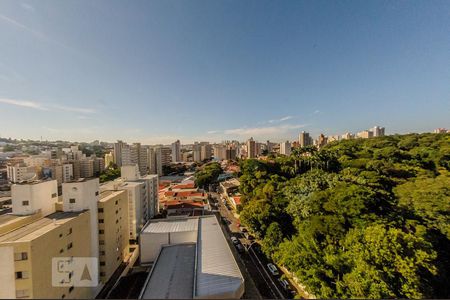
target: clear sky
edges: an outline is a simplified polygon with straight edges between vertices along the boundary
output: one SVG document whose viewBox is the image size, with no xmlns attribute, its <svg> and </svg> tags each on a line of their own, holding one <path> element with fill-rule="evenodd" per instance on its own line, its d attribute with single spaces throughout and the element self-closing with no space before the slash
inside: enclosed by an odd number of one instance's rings
<svg viewBox="0 0 450 300">
<path fill-rule="evenodd" d="M 246 139 L 252 136 L 259 140 L 294 140 L 302 129 L 316 135 L 322 132 L 329 135 L 363 130 L 376 125 L 385 126 L 387 133 L 396 133 L 432 131 L 436 127 L 450 127 L 450 1 L 267 1 L 171 0 L 119 1 L 55 0 L 51 1 L 1 0 L 0 8 L 0 137 L 83 141 L 123 139 L 128 142 L 169 143 L 178 138 L 184 143 L 200 140 Z"/>
</svg>

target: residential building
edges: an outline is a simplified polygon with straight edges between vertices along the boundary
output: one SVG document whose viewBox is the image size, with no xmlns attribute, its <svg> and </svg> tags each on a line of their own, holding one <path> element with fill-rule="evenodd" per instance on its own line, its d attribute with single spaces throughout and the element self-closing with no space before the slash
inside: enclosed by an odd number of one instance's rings
<svg viewBox="0 0 450 300">
<path fill-rule="evenodd" d="M 358 132 L 357 135 L 358 138 L 372 138 L 373 136 L 373 132 L 369 130 L 363 130 L 365 131 Z"/>
<path fill-rule="evenodd" d="M 113 152 L 109 152 L 111 153 L 106 153 L 104 158 L 105 166 L 106 168 L 110 166 L 113 162 L 114 164 L 114 156 Z"/>
<path fill-rule="evenodd" d="M 79 160 L 80 166 L 80 178 L 89 178 L 94 177 L 94 161 L 91 159 L 81 159 L 83 160 Z"/>
<path fill-rule="evenodd" d="M 122 150 L 125 146 L 126 144 L 122 141 L 118 140 L 117 143 L 114 143 L 114 149 L 113 156 L 115 164 L 119 167 L 123 166 L 122 165 Z"/>
<path fill-rule="evenodd" d="M 180 162 L 181 160 L 181 145 L 179 140 L 178 140 L 171 144 L 171 160 L 173 163 Z"/>
<path fill-rule="evenodd" d="M 247 141 L 247 148 L 246 150 L 247 154 L 247 158 L 256 158 L 257 154 L 256 143 L 252 137 Z"/>
<path fill-rule="evenodd" d="M 200 154 L 201 161 L 203 161 L 207 159 L 211 159 L 212 152 L 212 148 L 210 144 L 208 143 L 203 142 L 201 146 L 201 156 Z"/>
<path fill-rule="evenodd" d="M 385 129 L 384 127 L 374 126 L 372 130 L 371 130 L 373 133 L 373 137 L 377 137 L 384 136 L 385 134 Z"/>
<path fill-rule="evenodd" d="M 196 162 L 201 162 L 201 145 L 197 142 L 195 142 L 193 146 L 193 161 Z"/>
<path fill-rule="evenodd" d="M 291 154 L 291 143 L 288 141 L 280 143 L 280 154 L 288 156 Z"/>
<path fill-rule="evenodd" d="M 54 286 L 52 280 L 53 269 L 52 260 L 59 257 L 63 260 L 69 257 L 90 257 L 91 242 L 89 238 L 91 227 L 90 211 L 83 210 L 76 212 L 55 212 L 47 216 L 36 219 L 39 215 L 35 216 L 19 217 L 8 215 L 0 215 L 0 225 L 11 222 L 11 219 L 17 218 L 15 226 L 5 233 L 0 234 L 0 276 L 1 280 L 0 299 L 10 298 L 65 299 L 95 298 L 95 294 L 91 288 L 74 286 Z M 28 218 L 27 223 L 23 224 L 23 218 Z"/>
<path fill-rule="evenodd" d="M 55 212 L 55 207 L 58 197 L 57 180 L 50 180 L 48 181 L 38 181 L 20 184 L 14 184 L 11 186 L 12 204 L 12 211 L 14 215 L 30 215 L 38 212 L 45 216 Z"/>
<path fill-rule="evenodd" d="M 302 131 L 299 135 L 299 145 L 300 147 L 304 147 L 313 145 L 313 140 L 310 136 L 308 132 Z"/>
<path fill-rule="evenodd" d="M 223 145 L 224 144 L 220 144 L 218 145 L 214 145 L 213 149 L 214 153 L 214 158 L 217 160 L 226 160 L 227 158 L 227 146 Z"/>
<path fill-rule="evenodd" d="M 443 128 L 437 128 L 432 132 L 437 133 L 445 133 L 449 132 L 447 129 Z"/>
<path fill-rule="evenodd" d="M 345 140 L 346 139 L 353 139 L 354 137 L 355 136 L 351 133 L 348 132 L 344 134 L 341 136 L 341 139 Z"/>
<path fill-rule="evenodd" d="M 128 196 L 125 190 L 115 191 L 101 191 L 98 204 L 99 260 L 99 278 L 101 282 L 106 283 L 111 277 L 118 267 L 125 261 L 129 251 L 129 242 L 128 201 Z"/>
<path fill-rule="evenodd" d="M 27 166 L 23 163 L 19 164 L 13 165 L 8 165 L 6 168 L 7 172 L 7 176 L 8 180 L 12 183 L 16 183 L 24 181 L 32 180 L 33 179 L 37 179 L 37 177 L 36 168 L 31 166 L 31 167 Z"/>
</svg>

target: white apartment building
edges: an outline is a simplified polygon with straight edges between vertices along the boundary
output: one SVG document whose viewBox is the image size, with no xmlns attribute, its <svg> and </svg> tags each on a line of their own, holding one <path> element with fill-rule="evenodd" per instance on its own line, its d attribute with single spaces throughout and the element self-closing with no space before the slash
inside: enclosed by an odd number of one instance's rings
<svg viewBox="0 0 450 300">
<path fill-rule="evenodd" d="M 13 166 L 7 166 L 7 176 L 8 180 L 12 183 L 16 183 L 29 180 L 36 179 L 37 179 L 36 168 L 27 166 L 24 164 L 17 164 Z"/>
<path fill-rule="evenodd" d="M 291 143 L 288 141 L 280 143 L 280 154 L 288 156 L 291 154 Z"/>
<path fill-rule="evenodd" d="M 171 156 L 172 162 L 180 162 L 181 160 L 181 145 L 179 140 L 178 140 L 171 144 Z"/>
</svg>

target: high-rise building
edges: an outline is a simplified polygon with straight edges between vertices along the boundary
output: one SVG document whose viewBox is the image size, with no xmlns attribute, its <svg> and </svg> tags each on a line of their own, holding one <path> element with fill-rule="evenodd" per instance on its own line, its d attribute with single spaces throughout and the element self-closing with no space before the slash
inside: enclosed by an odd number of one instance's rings
<svg viewBox="0 0 450 300">
<path fill-rule="evenodd" d="M 214 154 L 214 158 L 218 160 L 226 160 L 227 158 L 227 146 L 222 144 L 218 144 L 220 145 L 214 145 L 213 150 Z"/>
<path fill-rule="evenodd" d="M 83 160 L 79 160 L 80 164 L 80 178 L 89 178 L 94 177 L 94 161 L 91 159 L 81 159 Z"/>
<path fill-rule="evenodd" d="M 256 143 L 252 137 L 247 141 L 247 158 L 256 158 L 257 154 Z"/>
<path fill-rule="evenodd" d="M 201 162 L 201 145 L 197 142 L 195 142 L 193 146 L 193 161 L 196 162 Z"/>
<path fill-rule="evenodd" d="M 326 145 L 328 142 L 328 138 L 321 133 L 319 136 L 318 140 L 317 141 L 317 146 L 319 149 Z"/>
<path fill-rule="evenodd" d="M 373 137 L 380 137 L 385 135 L 385 129 L 384 127 L 374 126 L 372 130 L 373 133 Z"/>
<path fill-rule="evenodd" d="M 308 132 L 302 131 L 299 135 L 299 145 L 300 147 L 304 147 L 309 146 L 313 144 L 313 140 L 310 136 Z"/>
<path fill-rule="evenodd" d="M 437 128 L 432 132 L 437 133 L 446 133 L 450 131 L 444 128 Z"/>
<path fill-rule="evenodd" d="M 212 148 L 210 144 L 208 143 L 203 142 L 201 146 L 201 161 L 203 161 L 207 159 L 210 159 L 212 154 Z"/>
<path fill-rule="evenodd" d="M 288 156 L 291 154 L 291 143 L 288 141 L 280 143 L 280 154 Z"/>
<path fill-rule="evenodd" d="M 55 212 L 43 217 L 38 213 L 15 220 L 13 215 L 0 215 L 0 254 L 1 260 L 0 275 L 1 281 L 0 298 L 4 299 L 27 298 L 48 299 L 95 298 L 95 295 L 90 287 L 68 286 L 55 287 L 52 280 L 55 270 L 52 266 L 52 260 L 60 258 L 63 262 L 69 257 L 90 257 L 91 240 L 87 237 L 91 236 L 90 211 L 83 210 L 78 212 Z M 17 201 L 22 202 L 23 198 L 15 199 L 13 196 L 13 202 Z M 9 222 L 1 220 L 7 217 Z"/>
<path fill-rule="evenodd" d="M 27 166 L 23 163 L 19 164 L 13 165 L 8 165 L 7 168 L 7 176 L 8 180 L 12 183 L 18 183 L 24 181 L 32 180 L 37 178 L 36 168 Z"/>
<path fill-rule="evenodd" d="M 99 278 L 102 283 L 106 283 L 111 277 L 117 269 L 123 263 L 129 252 L 129 242 L 128 201 L 128 195 L 124 189 L 119 191 L 101 191 L 98 205 L 99 261 Z"/>
<path fill-rule="evenodd" d="M 348 132 L 344 134 L 341 136 L 341 139 L 345 140 L 346 139 L 350 139 L 354 138 L 354 135 L 351 133 Z"/>
<path fill-rule="evenodd" d="M 362 138 L 372 138 L 373 136 L 373 132 L 369 130 L 365 130 L 357 133 L 357 137 Z"/>
<path fill-rule="evenodd" d="M 181 145 L 179 140 L 178 140 L 171 144 L 171 156 L 172 162 L 180 162 L 181 160 Z"/>
<path fill-rule="evenodd" d="M 110 164 L 114 163 L 114 157 L 113 152 L 109 152 L 111 153 L 106 153 L 104 159 L 105 163 L 105 167 L 109 167 L 110 165 Z"/>
<path fill-rule="evenodd" d="M 125 144 L 125 143 L 119 140 L 117 143 L 114 143 L 114 156 L 113 154 L 115 164 L 120 168 L 122 165 L 122 149 L 124 148 Z"/>
</svg>

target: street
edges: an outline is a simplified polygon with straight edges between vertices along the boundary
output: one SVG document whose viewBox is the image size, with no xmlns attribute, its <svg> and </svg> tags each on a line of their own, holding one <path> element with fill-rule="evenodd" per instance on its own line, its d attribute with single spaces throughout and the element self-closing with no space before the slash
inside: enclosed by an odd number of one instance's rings
<svg viewBox="0 0 450 300">
<path fill-rule="evenodd" d="M 262 252 L 258 243 L 247 240 L 240 231 L 239 226 L 239 221 L 232 212 L 223 204 L 219 194 L 211 192 L 210 194 L 212 198 L 210 201 L 211 209 L 217 210 L 216 214 L 221 222 L 225 234 L 235 255 L 237 261 L 241 262 L 252 281 L 253 282 L 246 282 L 246 298 L 253 298 L 247 294 L 247 288 L 251 289 L 253 284 L 255 285 L 261 297 L 265 299 L 281 299 L 292 298 L 292 295 L 285 290 L 283 288 L 278 280 L 279 276 L 274 276 L 268 271 L 267 266 L 268 260 Z M 246 250 L 239 254 L 231 240 L 231 237 L 236 237 L 245 248 Z"/>
</svg>

